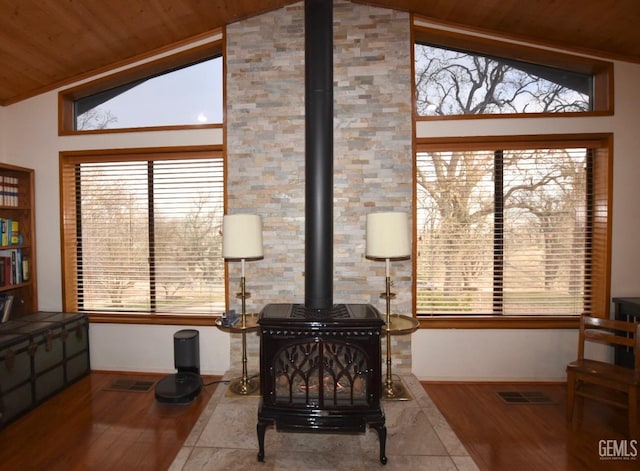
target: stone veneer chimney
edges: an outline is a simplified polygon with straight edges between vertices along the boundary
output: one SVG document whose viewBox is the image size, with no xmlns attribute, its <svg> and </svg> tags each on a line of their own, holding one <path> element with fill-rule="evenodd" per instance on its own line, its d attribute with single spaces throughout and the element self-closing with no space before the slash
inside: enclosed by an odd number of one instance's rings
<svg viewBox="0 0 640 471">
<path fill-rule="evenodd" d="M 234 212 L 257 212 L 263 216 L 265 260 L 251 264 L 247 278 L 252 297 L 247 300 L 247 312 L 257 312 L 268 303 L 299 302 L 305 289 L 305 86 L 304 3 L 300 2 L 226 26 L 227 207 Z M 333 2 L 333 201 L 333 297 L 343 303 L 369 302 L 384 310 L 379 294 L 384 288 L 384 265 L 367 261 L 364 256 L 366 214 L 375 210 L 391 210 L 409 207 L 413 193 L 410 16 L 404 12 L 373 7 L 343 0 Z M 399 294 L 393 305 L 397 311 L 409 313 L 411 308 L 411 263 L 394 265 L 394 291 Z M 410 336 L 393 336 L 394 366 L 398 373 L 410 370 Z M 248 336 L 249 369 L 258 369 L 258 337 Z M 229 299 L 234 301 L 239 277 L 239 266 L 229 265 Z M 231 357 L 232 367 L 238 366 L 241 356 L 239 339 L 232 338 Z"/>
</svg>

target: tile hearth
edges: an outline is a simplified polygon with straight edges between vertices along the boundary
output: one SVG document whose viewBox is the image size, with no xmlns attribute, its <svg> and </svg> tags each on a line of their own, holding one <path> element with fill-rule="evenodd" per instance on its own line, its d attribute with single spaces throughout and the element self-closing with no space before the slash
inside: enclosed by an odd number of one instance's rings
<svg viewBox="0 0 640 471">
<path fill-rule="evenodd" d="M 388 436 L 386 451 L 388 462 L 385 466 L 379 462 L 378 437 L 374 429 L 362 434 L 288 433 L 276 431 L 272 426 L 267 430 L 265 440 L 265 462 L 257 462 L 258 447 L 256 429 L 259 397 L 233 397 L 226 394 L 227 384 L 219 385 L 171 466 L 169 471 L 210 470 L 260 470 L 265 471 L 280 470 L 328 470 L 363 471 L 375 466 L 385 470 L 452 470 L 469 471 L 478 469 L 466 450 L 414 375 L 408 375 L 401 378 L 414 399 L 410 401 L 383 401 Z M 235 377 L 227 373 L 225 379 Z"/>
</svg>

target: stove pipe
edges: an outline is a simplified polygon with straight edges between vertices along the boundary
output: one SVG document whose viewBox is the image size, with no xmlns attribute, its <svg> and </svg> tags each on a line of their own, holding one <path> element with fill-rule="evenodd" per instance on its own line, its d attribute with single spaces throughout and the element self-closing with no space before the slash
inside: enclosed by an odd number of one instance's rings
<svg viewBox="0 0 640 471">
<path fill-rule="evenodd" d="M 305 129 L 305 239 L 305 308 L 309 310 L 322 311 L 332 310 L 333 302 L 333 50 L 333 15 L 332 0 L 305 0 L 305 110 L 306 114 Z"/>
</svg>

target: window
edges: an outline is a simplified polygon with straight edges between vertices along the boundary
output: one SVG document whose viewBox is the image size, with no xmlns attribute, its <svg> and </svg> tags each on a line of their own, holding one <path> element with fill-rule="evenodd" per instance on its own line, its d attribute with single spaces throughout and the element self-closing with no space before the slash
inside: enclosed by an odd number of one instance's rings
<svg viewBox="0 0 640 471">
<path fill-rule="evenodd" d="M 221 46 L 217 44 L 207 45 L 163 58 L 60 93 L 60 134 L 108 132 L 127 130 L 147 130 L 154 128 L 221 126 L 223 115 L 223 64 Z"/>
<path fill-rule="evenodd" d="M 124 314 L 140 318 L 157 318 L 161 315 L 200 316 L 223 311 L 225 307 L 224 263 L 222 258 L 220 229 L 224 207 L 224 166 L 220 150 L 184 148 L 180 149 L 128 150 L 88 152 L 63 152 L 61 158 L 64 225 L 63 238 L 65 309 L 112 315 Z"/>
<path fill-rule="evenodd" d="M 539 115 L 558 114 L 569 115 L 611 112 L 611 84 L 612 64 L 535 49 L 508 43 L 499 43 L 480 38 L 417 28 L 414 49 L 414 58 L 416 101 L 416 112 L 419 117 L 426 118 L 497 116 Z"/>
<path fill-rule="evenodd" d="M 508 59 L 417 43 L 415 52 L 416 62 L 417 106 L 419 116 L 436 116 L 482 114 L 583 112 L 591 110 L 592 98 L 592 76 Z"/>
<path fill-rule="evenodd" d="M 562 139 L 555 137 L 462 139 L 435 142 L 421 141 L 416 157 L 416 311 L 419 316 L 575 316 L 583 313 L 602 314 L 608 302 L 608 216 L 609 142 L 607 137 L 595 137 Z"/>
<path fill-rule="evenodd" d="M 114 129 L 163 126 L 193 125 L 222 122 L 222 57 L 210 59 L 153 77 L 130 83 L 74 101 L 75 129 L 79 131 L 105 129 Z"/>
</svg>

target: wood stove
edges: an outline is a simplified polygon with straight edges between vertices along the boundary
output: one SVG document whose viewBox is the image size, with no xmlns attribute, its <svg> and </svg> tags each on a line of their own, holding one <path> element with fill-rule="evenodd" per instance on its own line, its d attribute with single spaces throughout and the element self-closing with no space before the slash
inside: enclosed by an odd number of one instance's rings
<svg viewBox="0 0 640 471">
<path fill-rule="evenodd" d="M 333 304 L 333 11 L 332 0 L 305 0 L 305 304 L 270 304 L 264 307 L 259 317 L 261 401 L 259 407 L 257 428 L 259 447 L 258 460 L 264 461 L 264 440 L 267 427 L 274 424 L 278 430 L 321 432 L 365 432 L 367 425 L 377 430 L 380 444 L 380 461 L 385 465 L 386 427 L 381 402 L 382 377 L 381 372 L 381 331 L 384 323 L 378 311 L 369 304 Z"/>
<path fill-rule="evenodd" d="M 263 461 L 265 454 L 264 445 L 265 433 L 268 426 L 275 425 L 276 430 L 310 432 L 352 433 L 365 432 L 368 425 L 377 431 L 380 445 L 380 461 L 386 465 L 386 430 L 384 413 L 381 404 L 381 346 L 380 337 L 383 324 L 380 314 L 373 306 L 366 304 L 337 304 L 327 311 L 317 311 L 298 304 L 269 304 L 262 310 L 259 320 L 261 339 L 260 357 L 261 367 L 260 373 L 261 395 L 257 428 L 259 447 L 258 460 Z"/>
</svg>

